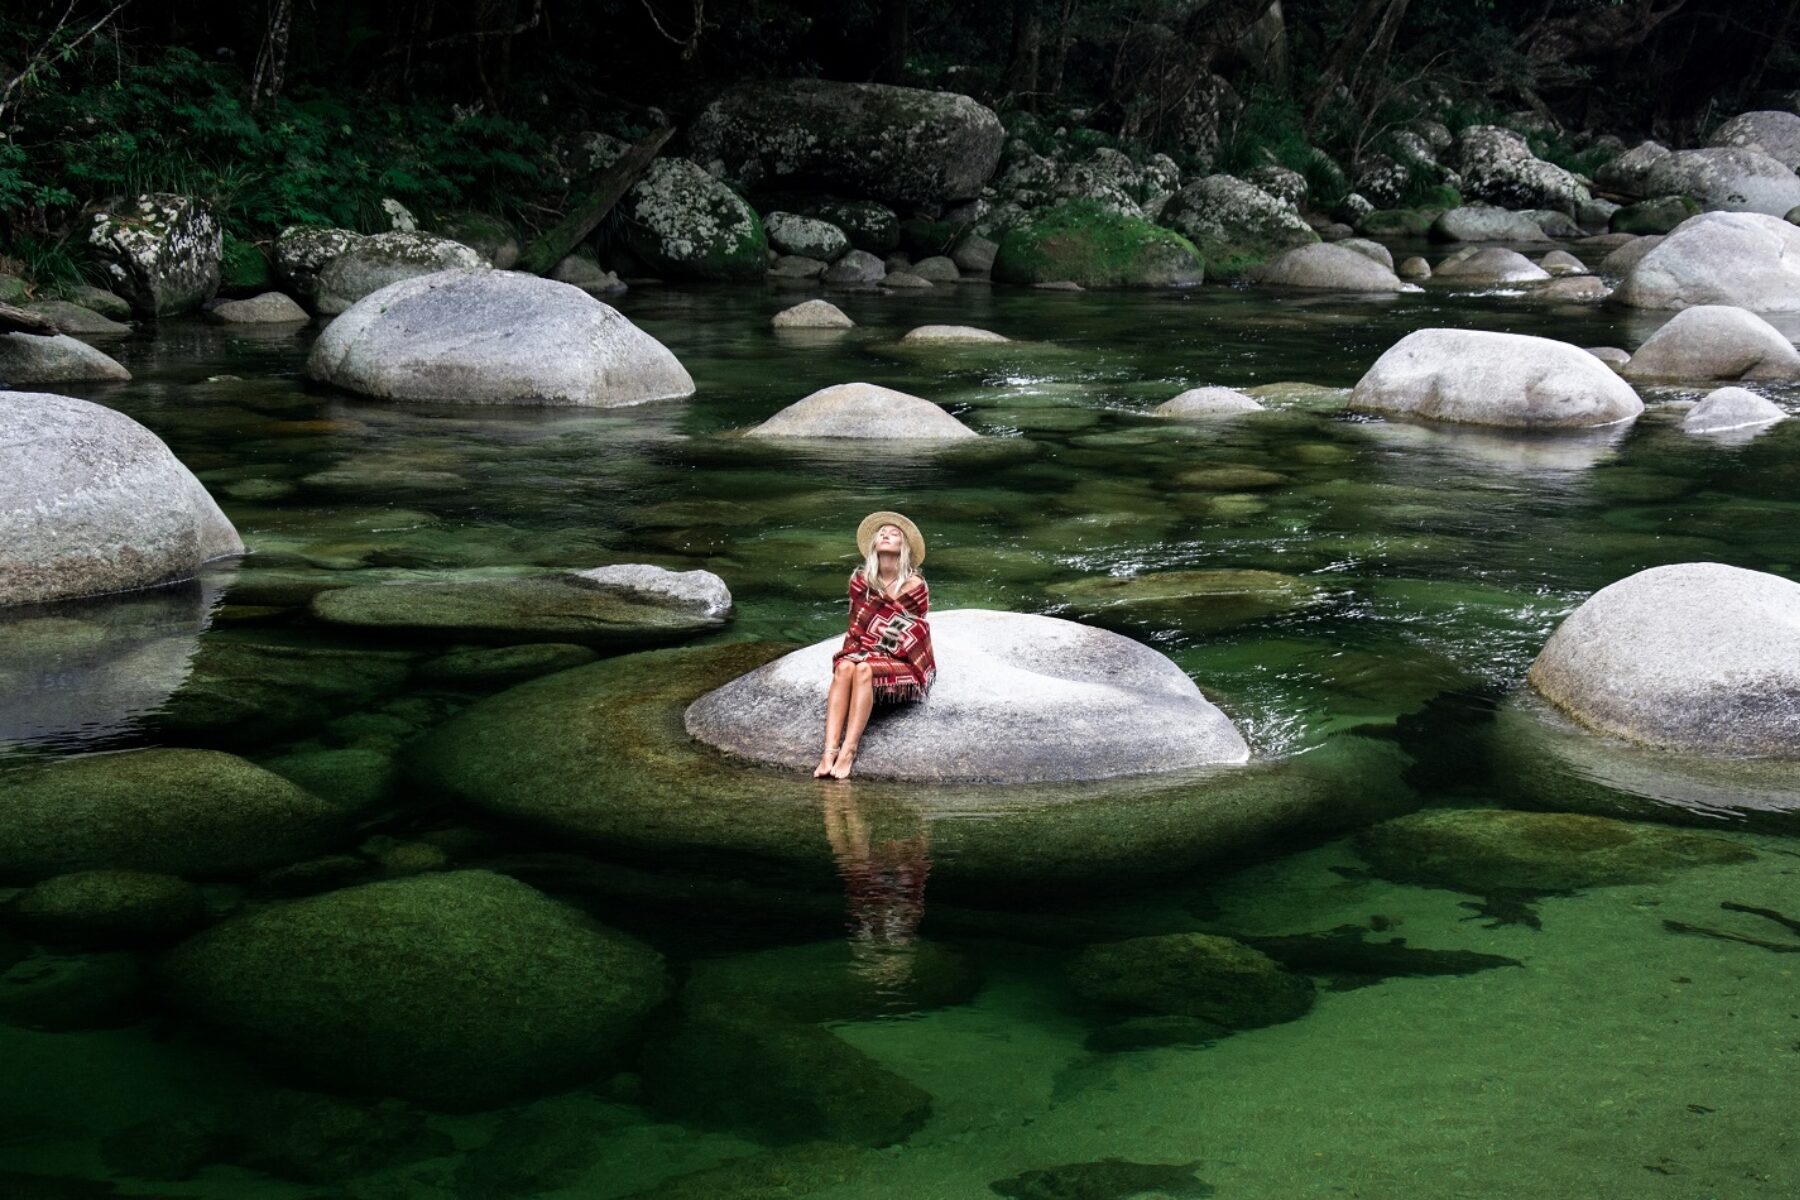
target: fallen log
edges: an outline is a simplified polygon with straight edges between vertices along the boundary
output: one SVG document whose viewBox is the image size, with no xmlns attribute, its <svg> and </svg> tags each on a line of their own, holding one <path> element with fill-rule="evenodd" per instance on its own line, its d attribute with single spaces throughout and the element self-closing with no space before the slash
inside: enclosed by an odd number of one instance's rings
<svg viewBox="0 0 1800 1200">
<path fill-rule="evenodd" d="M 40 313 L 0 302 L 0 333 L 24 333 L 46 336 L 52 336 L 58 332 L 50 319 Z"/>
<path fill-rule="evenodd" d="M 539 275 L 548 273 L 595 229 L 648 166 L 675 131 L 672 126 L 651 134 L 635 144 L 622 156 L 600 172 L 562 220 L 542 233 L 524 249 L 516 269 Z"/>
</svg>

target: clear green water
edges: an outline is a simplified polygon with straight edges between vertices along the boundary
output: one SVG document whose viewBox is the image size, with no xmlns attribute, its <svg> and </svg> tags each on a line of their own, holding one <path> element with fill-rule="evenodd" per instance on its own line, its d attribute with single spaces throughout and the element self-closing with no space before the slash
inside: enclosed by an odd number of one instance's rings
<svg viewBox="0 0 1800 1200">
<path fill-rule="evenodd" d="M 480 694 L 395 680 L 437 651 L 323 631 L 303 618 L 304 596 L 326 584 L 637 562 L 717 571 L 734 591 L 737 620 L 707 641 L 816 641 L 841 631 L 850 529 L 872 508 L 905 510 L 928 532 L 934 603 L 1088 616 L 1164 649 L 1235 719 L 1262 758 L 1319 763 L 1353 797 L 1365 758 L 1390 768 L 1367 788 L 1390 797 L 1402 769 L 1406 806 L 1510 804 L 1515 780 L 1488 751 L 1491 720 L 1561 615 L 1592 590 L 1643 567 L 1698 559 L 1800 575 L 1800 421 L 1737 445 L 1690 439 L 1674 429 L 1680 391 L 1645 392 L 1653 408 L 1633 429 L 1595 441 L 1454 434 L 1344 417 L 1339 393 L 1303 388 L 1271 399 L 1274 412 L 1215 426 L 1170 426 L 1142 415 L 1184 387 L 1298 382 L 1339 390 L 1409 329 L 1458 324 L 1634 348 L 1659 320 L 1440 291 L 1371 303 L 1210 288 L 1184 295 L 1046 294 L 967 287 L 927 295 L 834 297 L 859 325 L 844 336 L 776 337 L 767 317 L 804 295 L 751 289 L 640 288 L 619 305 L 678 354 L 700 386 L 693 400 L 608 413 L 429 411 L 320 395 L 299 380 L 309 335 L 228 332 L 178 321 L 118 346 L 133 383 L 83 392 L 155 429 L 213 489 L 256 553 L 198 588 L 8 616 L 0 626 L 0 671 L 31 669 L 68 616 L 164 647 L 125 697 L 117 676 L 72 670 L 29 717 L 2 707 L 21 759 L 145 745 L 223 745 L 261 762 L 316 749 L 364 748 L 394 758 Z M 966 955 L 981 979 L 970 1000 L 830 1025 L 840 1038 L 931 1095 L 931 1117 L 899 1146 L 794 1150 L 675 1122 L 644 1105 L 633 1072 L 514 1110 L 425 1118 L 449 1140 L 434 1154 L 321 1185 L 218 1164 L 183 1182 L 150 1183 L 108 1171 L 100 1139 L 151 1116 L 228 1109 L 264 1085 L 235 1053 L 153 1006 L 124 1028 L 53 1033 L 0 1025 L 0 1162 L 15 1170 L 118 1181 L 121 1192 L 218 1196 L 663 1196 L 978 1197 L 1025 1171 L 1109 1159 L 1193 1166 L 1220 1197 L 1789 1196 L 1800 1190 L 1791 1125 L 1800 1052 L 1793 955 L 1665 931 L 1665 917 L 1780 940 L 1767 921 L 1718 911 L 1721 899 L 1800 914 L 1798 850 L 1780 826 L 1712 826 L 1759 852 L 1754 861 L 1537 899 L 1532 924 L 1472 920 L 1473 894 L 1374 879 L 1337 828 L 1157 879 L 1154 866 L 945 903 L 927 880 L 917 934 Z M 1085 1040 L 1117 1019 L 1074 997 L 1062 972 L 1071 947 L 1092 936 L 1206 929 L 1258 936 L 1325 931 L 1348 924 L 1422 947 L 1506 955 L 1523 967 L 1322 989 L 1308 1016 L 1204 1044 L 1096 1052 Z M 697 893 L 661 863 L 631 855 L 638 891 L 541 869 L 551 853 L 600 862 L 605 850 L 504 826 L 402 788 L 343 851 L 434 840 L 455 865 L 538 864 L 526 878 L 653 942 L 676 965 L 843 938 L 859 919 L 832 864 L 859 849 L 823 812 L 814 873 L 771 885 L 756 865 L 713 860 Z M 728 436 L 817 388 L 856 379 L 932 397 L 993 440 L 971 450 L 909 456 L 757 447 Z M 1293 577 L 1278 603 L 1157 603 L 1083 614 L 1066 587 L 1096 575 L 1191 569 L 1259 570 Z M 879 807 L 871 844 L 954 867 L 956 821 L 922 794 L 915 809 Z M 1022 340 L 1007 347 L 917 352 L 896 345 L 904 330 L 930 321 L 980 325 Z M 318 670 L 261 682 L 213 668 L 298 646 L 323 653 Z M 158 719 L 199 689 L 226 700 L 219 721 Z M 262 884 L 215 888 L 226 901 L 266 899 Z M 1117 1180 L 1045 1195 L 1124 1196 Z M 800 956 L 790 972 L 836 971 Z"/>
</svg>

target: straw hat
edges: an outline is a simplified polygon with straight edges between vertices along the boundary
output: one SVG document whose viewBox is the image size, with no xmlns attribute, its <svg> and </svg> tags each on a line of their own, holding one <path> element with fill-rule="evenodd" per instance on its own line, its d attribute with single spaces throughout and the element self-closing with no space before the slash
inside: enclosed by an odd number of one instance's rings
<svg viewBox="0 0 1800 1200">
<path fill-rule="evenodd" d="M 870 514 L 862 520 L 857 529 L 856 542 L 859 552 L 865 557 L 870 553 L 876 533 L 884 525 L 892 524 L 900 529 L 909 548 L 913 565 L 921 565 L 926 557 L 926 544 L 918 528 L 910 519 L 899 513 L 890 511 L 878 511 Z"/>
</svg>

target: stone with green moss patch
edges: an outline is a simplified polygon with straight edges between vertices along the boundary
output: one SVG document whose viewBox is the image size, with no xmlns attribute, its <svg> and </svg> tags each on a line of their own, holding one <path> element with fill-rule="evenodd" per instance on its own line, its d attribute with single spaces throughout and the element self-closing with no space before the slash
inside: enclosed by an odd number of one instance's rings
<svg viewBox="0 0 1800 1200">
<path fill-rule="evenodd" d="M 1230 1028 L 1253 1028 L 1297 1019 L 1311 1008 L 1315 992 L 1309 979 L 1289 972 L 1262 953 L 1230 938 L 1197 932 L 1144 937 L 1089 947 L 1070 964 L 1069 981 L 1079 994 L 1098 1003 L 1148 1013 L 1199 1018 Z"/>
<path fill-rule="evenodd" d="M 223 237 L 220 266 L 221 272 L 220 293 L 236 297 L 254 296 L 275 286 L 276 280 L 269 258 L 257 244 L 227 233 Z"/>
<path fill-rule="evenodd" d="M 747 280 L 760 278 L 766 269 L 769 248 L 764 229 L 754 209 L 728 187 L 688 159 L 665 158 L 654 161 L 619 204 L 625 243 L 652 271 L 674 278 L 701 280 Z"/>
<path fill-rule="evenodd" d="M 1110 212 L 1093 201 L 1078 200 L 1063 203 L 1020 222 L 1005 233 L 993 269 L 997 281 L 1022 284 L 1072 282 L 1084 287 L 1193 286 L 1203 281 L 1204 264 L 1193 244 L 1177 233 L 1141 219 Z"/>
<path fill-rule="evenodd" d="M 1167 202 L 1159 217 L 1160 223 L 1188 237 L 1200 254 L 1212 279 L 1241 278 L 1250 268 L 1289 248 L 1319 241 L 1319 237 L 1294 209 L 1253 185 L 1229 175 L 1215 174 L 1186 185 Z"/>
</svg>

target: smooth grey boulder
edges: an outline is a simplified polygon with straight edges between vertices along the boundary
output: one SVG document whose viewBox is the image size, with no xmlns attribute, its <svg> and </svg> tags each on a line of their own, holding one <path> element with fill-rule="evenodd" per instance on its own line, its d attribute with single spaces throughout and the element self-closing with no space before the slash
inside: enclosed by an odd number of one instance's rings
<svg viewBox="0 0 1800 1200">
<path fill-rule="evenodd" d="M 1232 724 L 1173 662 L 1158 652 L 1115 633 L 1044 616 L 971 609 L 934 613 L 930 619 L 939 674 L 927 700 L 898 708 L 867 729 L 855 767 L 864 776 L 951 782 L 1035 782 L 1097 779 L 1248 762 L 1249 747 Z M 698 740 L 739 756 L 799 769 L 816 762 L 833 655 L 842 641 L 837 637 L 791 653 L 701 697 L 686 710 L 685 727 Z"/>
<path fill-rule="evenodd" d="M 1540 268 L 1552 275 L 1559 276 L 1588 274 L 1588 269 L 1584 263 L 1574 255 L 1564 250 L 1553 250 L 1541 256 L 1537 263 Z"/>
<path fill-rule="evenodd" d="M 1621 373 L 1628 379 L 1741 380 L 1785 380 L 1800 377 L 1800 351 L 1774 327 L 1746 309 L 1720 305 L 1701 305 L 1679 311 L 1639 347 Z"/>
<path fill-rule="evenodd" d="M 368 296 L 331 323 L 316 341 L 306 367 L 310 377 L 346 390 L 385 399 L 449 403 L 615 407 L 691 395 L 694 381 L 669 350 L 613 309 L 577 287 L 518 273 L 476 269 L 449 271 L 403 280 Z"/>
<path fill-rule="evenodd" d="M 363 235 L 345 229 L 302 226 L 291 226 L 284 229 L 276 240 L 273 257 L 277 273 L 295 294 L 308 304 L 314 303 L 319 291 L 319 273 L 352 245 L 362 240 Z"/>
<path fill-rule="evenodd" d="M 1653 141 L 1645 141 L 1601 166 L 1595 173 L 1596 183 L 1601 187 L 1630 196 L 1641 197 L 1649 196 L 1648 179 L 1651 167 L 1671 153 L 1668 148 Z"/>
<path fill-rule="evenodd" d="M 970 233 L 961 239 L 952 251 L 950 257 L 963 275 L 984 276 L 990 274 L 999 249 L 998 243 L 978 234 Z"/>
<path fill-rule="evenodd" d="M 813 299 L 791 307 L 776 314 L 771 320 L 771 325 L 777 329 L 846 329 L 854 327 L 855 322 L 834 305 L 821 299 Z"/>
<path fill-rule="evenodd" d="M 902 343 L 942 343 L 987 344 L 1008 343 L 1011 339 L 1002 335 L 986 330 L 968 326 L 952 325 L 925 325 L 914 328 L 902 337 Z"/>
<path fill-rule="evenodd" d="M 125 381 L 131 378 L 129 371 L 110 357 L 84 342 L 62 333 L 47 335 L 15 333 L 0 334 L 0 379 L 13 384 L 35 384 Z"/>
<path fill-rule="evenodd" d="M 242 540 L 203 486 L 147 428 L 111 409 L 58 394 L 0 391 L 0 606 L 140 588 L 190 578 L 208 561 L 244 553 Z"/>
<path fill-rule="evenodd" d="M 753 188 L 791 188 L 875 199 L 894 206 L 940 205 L 976 197 L 997 167 L 1005 132 L 995 112 L 963 95 L 887 85 L 806 80 L 743 84 L 726 91 L 701 113 L 687 133 L 698 159 L 721 163 L 727 175 Z"/>
<path fill-rule="evenodd" d="M 309 314 L 289 297 L 280 292 L 268 292 L 249 299 L 226 301 L 216 305 L 207 312 L 207 316 L 216 322 L 228 324 L 280 324 L 303 323 L 310 319 Z"/>
<path fill-rule="evenodd" d="M 58 332 L 70 335 L 102 335 L 125 334 L 131 331 L 130 326 L 79 304 L 63 300 L 42 300 L 29 303 L 25 307 L 48 318 Z"/>
<path fill-rule="evenodd" d="M 170 193 L 141 194 L 127 211 L 95 213 L 88 239 L 113 291 L 128 300 L 135 312 L 144 316 L 167 315 L 196 309 L 218 291 L 221 279 L 222 228 L 210 207 L 196 198 Z"/>
<path fill-rule="evenodd" d="M 1431 278 L 1432 270 L 1427 260 L 1421 256 L 1414 255 L 1404 259 L 1397 265 L 1396 272 L 1399 277 L 1406 280 L 1417 280 Z"/>
<path fill-rule="evenodd" d="M 856 286 L 877 284 L 886 276 L 886 268 L 882 259 L 867 251 L 859 249 L 853 249 L 847 252 L 828 268 L 823 277 L 827 284 Z"/>
<path fill-rule="evenodd" d="M 1696 198 L 1707 210 L 1764 213 L 1779 218 L 1800 202 L 1800 179 L 1788 165 L 1759 151 L 1742 147 L 1716 147 L 1676 151 L 1654 161 L 1643 178 L 1647 196 L 1684 195 Z"/>
<path fill-rule="evenodd" d="M 1575 219 L 1566 213 L 1558 210 L 1539 209 L 1527 211 L 1523 214 L 1535 222 L 1547 237 L 1554 239 L 1573 240 L 1583 236 L 1583 229 Z"/>
<path fill-rule="evenodd" d="M 581 584 L 626 596 L 690 609 L 706 618 L 723 618 L 731 612 L 733 605 L 732 595 L 723 579 L 711 572 L 697 569 L 679 572 L 649 564 L 616 564 L 572 573 L 572 579 Z"/>
<path fill-rule="evenodd" d="M 1665 235 L 1638 235 L 1609 251 L 1599 264 L 1598 269 L 1603 274 L 1623 276 L 1657 246 L 1661 243 Z"/>
<path fill-rule="evenodd" d="M 932 283 L 955 283 L 961 278 L 961 272 L 952 258 L 942 255 L 934 255 L 922 259 L 911 267 L 911 273 Z"/>
<path fill-rule="evenodd" d="M 595 295 L 622 292 L 628 289 L 615 272 L 603 268 L 596 260 L 581 254 L 569 254 L 559 260 L 546 277 L 555 281 L 569 284 Z"/>
<path fill-rule="evenodd" d="M 0 806 L 0 881 L 24 882 L 77 871 L 127 869 L 187 876 L 241 875 L 316 855 L 345 830 L 353 813 L 237 756 L 210 750 L 164 748 L 70 758 L 46 766 L 18 769 L 0 777 L 6 803 Z"/>
<path fill-rule="evenodd" d="M 770 266 L 768 274 L 778 280 L 803 280 L 816 279 L 822 276 L 829 264 L 822 260 L 796 255 L 780 255 Z"/>
<path fill-rule="evenodd" d="M 249 1052 L 305 1079 L 338 1090 L 397 1096 L 441 1108 L 475 1110 L 587 1082 L 609 1066 L 668 988 L 663 960 L 654 950 L 511 878 L 484 871 L 457 871 L 361 885 L 256 910 L 223 923 L 177 946 L 157 966 L 162 993 L 174 1006 L 228 1033 Z"/>
<path fill-rule="evenodd" d="M 934 286 L 933 282 L 906 270 L 890 270 L 881 282 L 884 288 L 908 290 L 926 289 Z"/>
<path fill-rule="evenodd" d="M 8 922 L 36 940 L 55 945 L 132 947 L 187 932 L 202 922 L 207 907 L 201 889 L 173 875 L 131 870 L 88 870 L 57 875 L 31 886 L 1 910 Z"/>
<path fill-rule="evenodd" d="M 1432 223 L 1429 233 L 1433 240 L 1470 242 L 1491 241 L 1524 242 L 1541 242 L 1550 240 L 1541 227 L 1525 214 L 1498 208 L 1475 206 L 1464 206 L 1444 211 Z"/>
<path fill-rule="evenodd" d="M 934 403 L 915 396 L 868 383 L 856 382 L 821 389 L 785 408 L 758 425 L 744 431 L 745 438 L 851 438 L 941 441 L 974 438 L 976 434 Z"/>
<path fill-rule="evenodd" d="M 1177 419 L 1195 419 L 1234 415 L 1247 412 L 1264 411 L 1264 406 L 1255 399 L 1234 389 L 1223 387 L 1204 387 L 1185 391 L 1157 406 L 1150 414 L 1155 417 Z"/>
<path fill-rule="evenodd" d="M 1631 355 L 1621 348 L 1605 346 L 1585 347 L 1585 352 L 1595 357 L 1616 371 L 1620 371 L 1629 362 Z"/>
<path fill-rule="evenodd" d="M 1680 426 L 1683 432 L 1698 434 L 1716 434 L 1764 427 L 1787 419 L 1787 414 L 1770 400 L 1744 388 L 1724 387 L 1709 393 L 1683 418 Z"/>
<path fill-rule="evenodd" d="M 841 229 L 821 219 L 785 212 L 769 212 L 763 219 L 768 242 L 778 253 L 802 256 L 830 263 L 840 257 L 850 246 L 849 239 Z"/>
<path fill-rule="evenodd" d="M 1575 346 L 1545 338 L 1474 330 L 1424 329 L 1408 335 L 1382 355 L 1351 391 L 1351 409 L 1443 421 L 1538 430 L 1590 428 L 1630 420 L 1642 412 L 1643 404 L 1631 386 L 1591 354 Z"/>
<path fill-rule="evenodd" d="M 1716 563 L 1685 563 L 1644 570 L 1599 590 L 1563 621 L 1532 665 L 1527 679 L 1540 695 L 1580 724 L 1602 733 L 1659 748 L 1703 756 L 1800 758 L 1800 584 L 1779 576 Z"/>
<path fill-rule="evenodd" d="M 1547 272 L 1516 251 L 1498 247 L 1488 247 L 1455 261 L 1447 260 L 1438 267 L 1434 278 L 1473 283 L 1538 282 L 1551 278 Z"/>
<path fill-rule="evenodd" d="M 1336 244 L 1346 249 L 1350 249 L 1362 254 L 1390 270 L 1394 270 L 1395 264 L 1391 251 L 1381 243 L 1362 237 L 1340 239 Z"/>
<path fill-rule="evenodd" d="M 1572 216 L 1588 195 L 1587 189 L 1571 172 L 1537 158 L 1523 136 L 1511 130 L 1492 125 L 1467 127 L 1458 137 L 1461 181 L 1458 188 L 1465 196 L 1512 209 L 1552 209 Z"/>
<path fill-rule="evenodd" d="M 490 263 L 471 247 L 425 233 L 395 231 L 355 239 L 318 271 L 315 306 L 321 314 L 334 315 L 345 312 L 358 301 L 394 283 L 454 269 L 489 269 Z"/>
<path fill-rule="evenodd" d="M 1255 276 L 1258 282 L 1271 286 L 1355 292 L 1399 292 L 1408 287 L 1392 271 L 1365 255 L 1336 243 L 1319 243 L 1297 247 L 1284 252 L 1260 269 Z"/>
<path fill-rule="evenodd" d="M 1678 309 L 1701 305 L 1727 305 L 1763 312 L 1800 312 L 1800 228 L 1766 214 L 1710 212 L 1686 220 L 1630 267 L 1614 295 L 1614 302 L 1631 308 Z"/>
<path fill-rule="evenodd" d="M 1724 122 L 1708 139 L 1707 145 L 1714 147 L 1744 147 L 1764 154 L 1782 163 L 1790 169 L 1800 168 L 1800 116 L 1791 111 L 1753 111 L 1740 114 Z"/>
</svg>

